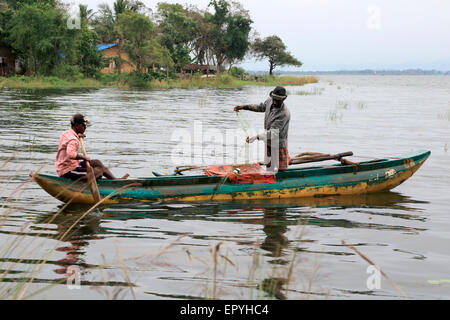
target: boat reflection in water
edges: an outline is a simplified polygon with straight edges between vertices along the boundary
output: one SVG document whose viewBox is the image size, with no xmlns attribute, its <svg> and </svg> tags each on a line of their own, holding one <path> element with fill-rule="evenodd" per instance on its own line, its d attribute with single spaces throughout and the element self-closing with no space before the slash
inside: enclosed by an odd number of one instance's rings
<svg viewBox="0 0 450 320">
<path fill-rule="evenodd" d="M 141 241 L 148 241 L 149 246 L 159 241 L 158 246 L 163 247 L 168 240 L 156 237 L 153 230 L 147 227 L 139 228 L 139 220 L 153 220 L 150 225 L 156 225 L 158 220 L 164 220 L 163 225 L 168 226 L 168 231 L 156 230 L 174 237 L 184 234 L 171 231 L 170 222 L 206 221 L 210 223 L 221 222 L 260 226 L 264 236 L 258 240 L 259 254 L 273 268 L 288 268 L 292 262 L 293 252 L 316 252 L 307 248 L 315 240 L 301 239 L 289 232 L 290 226 L 319 227 L 329 227 L 396 230 L 406 230 L 411 231 L 411 227 L 403 226 L 397 222 L 395 226 L 388 224 L 363 223 L 344 218 L 336 219 L 324 213 L 330 211 L 344 213 L 349 210 L 364 210 L 364 214 L 380 215 L 408 220 L 425 221 L 426 217 L 422 213 L 421 205 L 427 203 L 418 201 L 394 192 L 388 192 L 351 196 L 339 196 L 319 198 L 310 198 L 224 202 L 214 202 L 198 204 L 186 203 L 143 203 L 111 205 L 102 207 L 84 217 L 77 225 L 73 224 L 91 207 L 84 205 L 70 205 L 51 222 L 57 225 L 57 231 L 53 238 L 59 239 L 64 235 L 63 244 L 56 251 L 67 253 L 65 257 L 55 262 L 59 268 L 54 270 L 57 274 L 69 276 L 68 267 L 77 266 L 82 273 L 99 266 L 86 263 L 84 256 L 90 243 L 110 237 L 127 238 L 135 238 Z M 265 278 L 255 286 L 270 297 L 278 299 L 286 299 L 284 288 L 289 280 L 286 273 L 282 276 L 274 272 L 273 276 Z M 94 286 L 109 286 L 123 288 L 130 285 L 125 281 L 102 282 L 92 279 L 83 284 Z M 216 240 L 230 242 L 229 238 L 210 237 L 193 233 L 187 235 L 196 241 L 206 241 L 203 245 L 209 246 L 209 242 Z M 119 228 L 111 226 L 111 222 L 125 222 L 133 219 L 134 228 L 124 229 L 125 225 Z M 243 241 L 236 236 L 238 247 L 252 248 L 255 244 Z M 53 215 L 49 214 L 40 217 L 41 222 L 48 221 Z M 327 254 L 350 254 L 342 252 L 320 252 Z M 256 237 L 260 237 L 261 233 L 256 233 Z M 415 231 L 422 231 L 416 227 Z"/>
</svg>

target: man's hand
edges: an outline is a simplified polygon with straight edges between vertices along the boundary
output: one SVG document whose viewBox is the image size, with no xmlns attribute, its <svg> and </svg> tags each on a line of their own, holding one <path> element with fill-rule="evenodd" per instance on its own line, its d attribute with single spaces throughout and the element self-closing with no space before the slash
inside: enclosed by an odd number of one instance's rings
<svg viewBox="0 0 450 320">
<path fill-rule="evenodd" d="M 82 139 L 86 138 L 86 135 L 82 134 L 83 133 L 78 133 L 78 137 L 80 138 L 84 138 Z"/>
<path fill-rule="evenodd" d="M 247 137 L 246 140 L 247 143 L 252 143 L 256 140 L 257 140 L 258 137 L 256 136 L 252 137 Z"/>
<path fill-rule="evenodd" d="M 244 109 L 246 107 L 244 106 L 236 106 L 234 109 L 235 112 L 239 112 L 239 111 Z"/>
<path fill-rule="evenodd" d="M 79 153 L 75 159 L 78 160 L 83 160 L 87 162 L 89 162 L 92 160 L 88 157 L 84 157 L 84 155 L 80 154 Z"/>
</svg>

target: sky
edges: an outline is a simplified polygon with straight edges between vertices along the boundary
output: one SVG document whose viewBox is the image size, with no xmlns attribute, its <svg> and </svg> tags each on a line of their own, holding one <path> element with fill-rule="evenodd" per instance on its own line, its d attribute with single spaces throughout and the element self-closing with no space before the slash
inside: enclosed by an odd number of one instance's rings
<svg viewBox="0 0 450 320">
<path fill-rule="evenodd" d="M 304 64 L 301 68 L 282 67 L 276 70 L 303 71 L 324 71 L 373 69 L 377 70 L 418 68 L 450 71 L 450 0 L 444 0 L 297 0 L 239 0 L 254 22 L 252 26 L 261 38 L 273 35 L 279 36 L 287 46 L 289 52 Z M 251 59 L 240 64 L 248 71 L 268 70 L 268 62 Z M 96 10 L 99 3 L 113 4 L 114 0 L 63 0 L 63 2 L 74 4 L 83 3 Z M 161 2 L 195 5 L 202 10 L 207 8 L 209 0 L 166 0 Z M 141 0 L 148 7 L 154 10 L 158 1 L 148 0 Z"/>
</svg>

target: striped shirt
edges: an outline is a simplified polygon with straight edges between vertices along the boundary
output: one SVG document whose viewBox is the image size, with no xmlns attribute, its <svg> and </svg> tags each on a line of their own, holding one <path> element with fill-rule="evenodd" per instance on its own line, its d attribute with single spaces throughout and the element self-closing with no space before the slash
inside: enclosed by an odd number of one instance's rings
<svg viewBox="0 0 450 320">
<path fill-rule="evenodd" d="M 70 129 L 61 134 L 59 142 L 58 153 L 57 151 L 55 166 L 57 172 L 59 176 L 61 176 L 79 167 L 80 167 L 80 161 L 76 159 L 78 155 L 78 151 L 80 147 L 80 141 L 78 136 L 76 132 L 72 129 Z"/>
</svg>

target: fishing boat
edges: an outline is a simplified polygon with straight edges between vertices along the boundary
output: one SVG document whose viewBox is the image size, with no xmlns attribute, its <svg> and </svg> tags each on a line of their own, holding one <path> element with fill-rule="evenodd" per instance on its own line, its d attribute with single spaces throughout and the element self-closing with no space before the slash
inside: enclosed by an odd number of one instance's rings
<svg viewBox="0 0 450 320">
<path fill-rule="evenodd" d="M 430 156 L 431 152 L 426 150 L 422 150 L 396 158 L 380 159 L 352 164 L 337 164 L 308 167 L 291 168 L 275 173 L 274 181 L 261 183 L 246 183 L 231 181 L 226 176 L 190 175 L 164 175 L 152 177 L 122 180 L 99 179 L 97 182 L 102 204 L 112 204 L 126 202 L 151 201 L 223 201 L 265 199 L 277 199 L 309 197 L 325 197 L 330 196 L 363 194 L 388 191 L 396 187 L 412 176 Z M 32 178 L 50 195 L 63 202 L 90 204 L 96 203 L 86 182 L 78 182 L 55 176 L 43 174 L 33 173 Z"/>
</svg>

